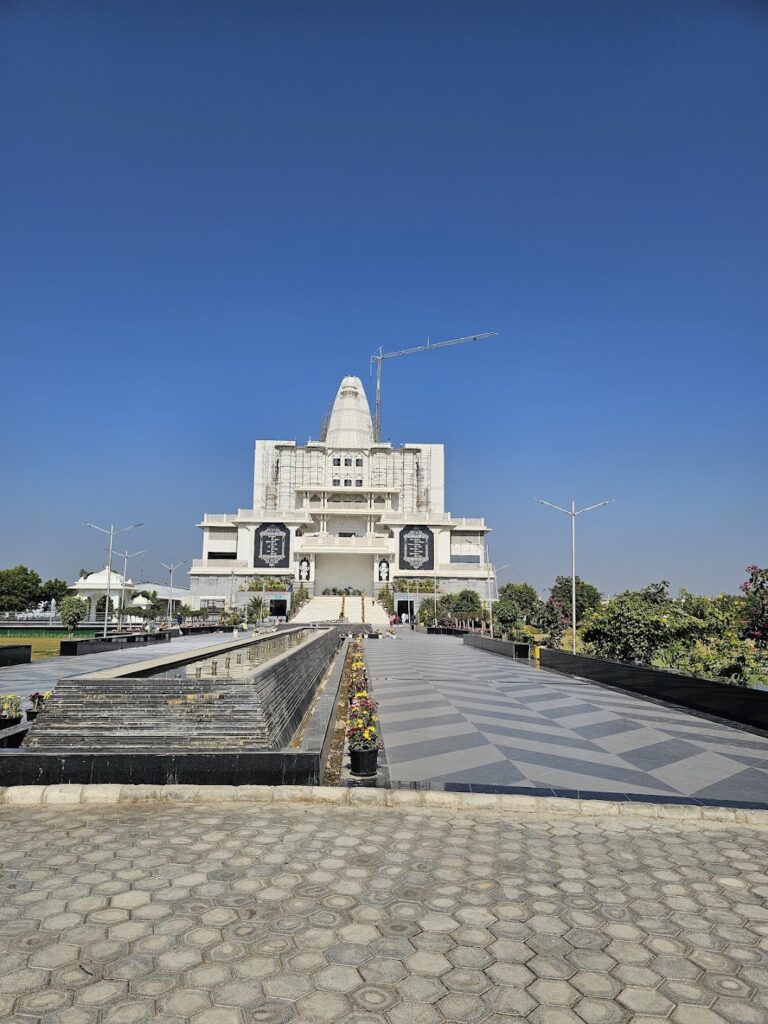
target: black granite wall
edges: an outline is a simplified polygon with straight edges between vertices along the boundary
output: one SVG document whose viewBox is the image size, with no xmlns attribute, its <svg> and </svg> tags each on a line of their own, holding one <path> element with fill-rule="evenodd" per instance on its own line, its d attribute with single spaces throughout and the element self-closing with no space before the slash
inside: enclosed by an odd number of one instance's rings
<svg viewBox="0 0 768 1024">
<path fill-rule="evenodd" d="M 542 648 L 541 663 L 546 668 L 581 677 L 708 714 L 762 731 L 768 731 L 768 691 L 716 682 L 661 670 Z"/>
<path fill-rule="evenodd" d="M 286 747 L 304 717 L 342 642 L 338 629 L 332 628 L 269 662 L 250 679 L 191 680 L 171 677 L 63 680 L 43 714 L 27 733 L 26 745 L 18 750 L 0 750 L 0 785 L 71 783 L 226 784 L 320 784 L 335 697 L 329 693 L 318 727 L 308 729 L 300 749 Z M 340 671 L 328 683 L 337 693 Z M 206 702 L 206 692 L 216 693 L 216 701 Z M 190 703 L 185 697 L 192 692 L 199 698 Z"/>
<path fill-rule="evenodd" d="M 22 664 L 26 664 L 31 662 L 31 656 L 32 646 L 20 644 L 18 645 L 4 645 L 0 646 L 0 667 L 5 667 Z"/>
<path fill-rule="evenodd" d="M 280 747 L 289 742 L 310 704 L 315 692 L 339 646 L 339 632 L 331 628 L 309 644 L 295 649 L 265 667 L 257 677 L 256 682 L 259 701 L 273 746 Z"/>
<path fill-rule="evenodd" d="M 508 657 L 517 658 L 528 658 L 530 653 L 530 646 L 525 643 L 512 642 L 475 634 L 464 634 L 464 644 L 473 647 Z"/>
</svg>

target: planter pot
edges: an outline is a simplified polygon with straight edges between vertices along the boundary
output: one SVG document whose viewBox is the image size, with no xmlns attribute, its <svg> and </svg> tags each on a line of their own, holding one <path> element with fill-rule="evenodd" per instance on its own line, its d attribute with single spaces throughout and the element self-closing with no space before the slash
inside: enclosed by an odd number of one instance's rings
<svg viewBox="0 0 768 1024">
<path fill-rule="evenodd" d="M 378 749 L 371 750 L 350 750 L 351 772 L 352 776 L 364 777 L 376 775 L 377 767 Z"/>
<path fill-rule="evenodd" d="M 27 709 L 26 716 L 28 721 L 34 721 L 37 717 L 40 711 L 32 709 Z"/>
<path fill-rule="evenodd" d="M 0 729 L 4 729 L 13 727 L 18 726 L 21 722 L 21 716 L 15 716 L 13 717 L 6 717 L 0 719 Z"/>
</svg>

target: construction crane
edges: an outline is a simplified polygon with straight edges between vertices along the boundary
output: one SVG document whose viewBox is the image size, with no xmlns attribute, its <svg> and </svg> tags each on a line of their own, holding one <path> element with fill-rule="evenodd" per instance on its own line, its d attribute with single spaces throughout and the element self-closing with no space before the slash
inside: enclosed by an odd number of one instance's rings
<svg viewBox="0 0 768 1024">
<path fill-rule="evenodd" d="M 381 440 L 381 398 L 382 364 L 385 359 L 393 358 L 465 343 L 481 341 L 498 335 L 498 332 L 486 332 L 432 343 L 429 338 L 426 344 L 385 353 L 381 347 L 371 357 L 371 373 L 373 373 L 374 361 L 376 365 L 375 418 L 375 434 L 376 440 Z"/>
</svg>

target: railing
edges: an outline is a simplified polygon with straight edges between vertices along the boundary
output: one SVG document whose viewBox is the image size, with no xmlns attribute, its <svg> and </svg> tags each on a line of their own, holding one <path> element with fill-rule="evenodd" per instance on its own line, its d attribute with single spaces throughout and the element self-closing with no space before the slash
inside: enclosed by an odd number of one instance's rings
<svg viewBox="0 0 768 1024">
<path fill-rule="evenodd" d="M 209 568 L 214 567 L 221 570 L 221 575 L 226 575 L 233 569 L 249 568 L 248 564 L 245 560 L 215 559 L 193 559 L 192 564 L 192 569 L 201 568 Z"/>
<path fill-rule="evenodd" d="M 393 542 L 392 538 L 371 535 L 348 537 L 341 537 L 329 534 L 304 534 L 302 536 L 302 550 L 308 550 L 315 547 L 376 549 L 381 548 L 393 549 Z"/>
<path fill-rule="evenodd" d="M 392 523 L 398 525 L 404 522 L 413 523 L 422 523 L 426 525 L 433 524 L 446 524 L 451 522 L 452 518 L 449 513 L 441 513 L 416 510 L 407 511 L 401 510 L 394 511 L 386 510 L 381 513 L 381 523 Z"/>
</svg>

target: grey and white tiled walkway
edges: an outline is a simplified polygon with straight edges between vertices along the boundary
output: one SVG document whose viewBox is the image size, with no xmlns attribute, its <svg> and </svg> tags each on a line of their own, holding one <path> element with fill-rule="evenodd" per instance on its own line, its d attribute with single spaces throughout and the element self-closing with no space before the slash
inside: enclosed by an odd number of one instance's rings
<svg viewBox="0 0 768 1024">
<path fill-rule="evenodd" d="M 12 692 L 25 699 L 33 692 L 54 689 L 58 680 L 67 677 L 78 676 L 171 655 L 184 655 L 189 652 L 224 643 L 232 639 L 231 634 L 214 633 L 179 637 L 162 644 L 78 656 L 52 657 L 27 664 L 0 668 L 0 692 Z"/>
<path fill-rule="evenodd" d="M 768 739 L 630 695 L 465 646 L 456 638 L 428 636 L 402 629 L 395 640 L 376 640 L 366 643 L 366 656 L 375 694 L 380 703 L 381 725 L 392 782 L 462 783 L 652 796 L 768 802 Z"/>
</svg>

